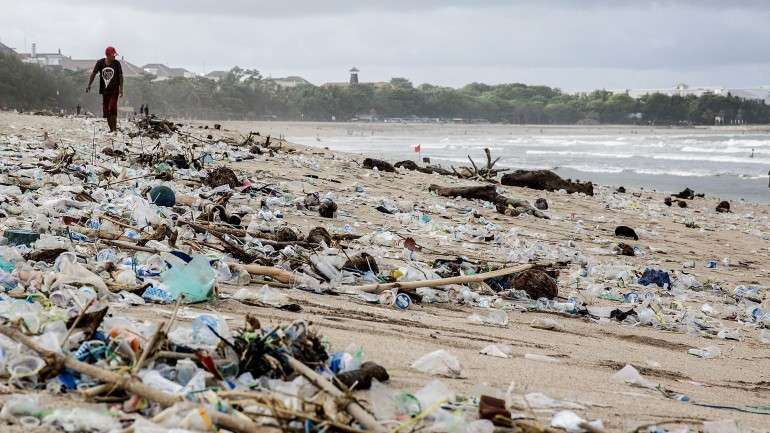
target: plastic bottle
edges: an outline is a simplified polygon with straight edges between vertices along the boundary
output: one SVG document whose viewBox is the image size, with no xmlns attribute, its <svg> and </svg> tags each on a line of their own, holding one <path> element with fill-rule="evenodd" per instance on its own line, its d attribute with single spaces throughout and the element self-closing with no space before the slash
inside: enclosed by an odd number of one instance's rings
<svg viewBox="0 0 770 433">
<path fill-rule="evenodd" d="M 117 255 L 114 250 L 110 248 L 99 250 L 96 257 L 98 262 L 111 262 L 113 263 L 117 261 Z"/>
<path fill-rule="evenodd" d="M 192 339 L 194 344 L 199 344 L 209 346 L 216 346 L 219 342 L 219 338 L 211 331 L 212 329 L 219 335 L 219 322 L 216 317 L 206 314 L 202 314 L 194 319 L 192 323 Z"/>
<path fill-rule="evenodd" d="M 568 313 L 572 314 L 577 311 L 577 303 L 575 299 L 571 299 L 566 302 L 552 302 L 551 308 L 557 311 L 564 313 Z"/>
<path fill-rule="evenodd" d="M 194 361 L 188 359 L 178 360 L 176 366 L 176 382 L 184 387 L 191 380 L 195 373 L 199 370 Z"/>
<path fill-rule="evenodd" d="M 639 295 L 635 292 L 628 292 L 623 295 L 624 301 L 625 303 L 634 304 L 638 303 L 639 301 Z"/>
<path fill-rule="evenodd" d="M 329 363 L 329 368 L 334 374 L 355 370 L 359 368 L 361 364 L 361 351 L 358 355 L 345 352 L 336 352 L 331 357 Z"/>
</svg>

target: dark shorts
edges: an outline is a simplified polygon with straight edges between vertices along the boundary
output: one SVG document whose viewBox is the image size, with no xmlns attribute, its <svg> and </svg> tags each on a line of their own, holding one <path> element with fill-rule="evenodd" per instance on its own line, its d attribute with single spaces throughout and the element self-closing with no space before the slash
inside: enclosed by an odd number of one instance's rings
<svg viewBox="0 0 770 433">
<path fill-rule="evenodd" d="M 118 113 L 118 105 L 119 93 L 112 93 L 110 94 L 103 94 L 103 116 L 106 118 L 110 116 L 116 116 Z"/>
</svg>

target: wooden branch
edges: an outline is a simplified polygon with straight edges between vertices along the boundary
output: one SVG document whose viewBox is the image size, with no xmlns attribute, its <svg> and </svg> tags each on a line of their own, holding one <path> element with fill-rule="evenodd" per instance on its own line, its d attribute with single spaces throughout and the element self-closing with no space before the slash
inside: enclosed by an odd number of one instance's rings
<svg viewBox="0 0 770 433">
<path fill-rule="evenodd" d="M 430 280 L 374 284 L 350 287 L 350 288 L 369 293 L 381 293 L 382 291 L 394 288 L 407 289 L 414 289 L 424 287 L 435 287 L 453 284 L 463 284 L 473 282 L 480 282 L 489 279 L 522 272 L 533 267 L 530 263 L 518 266 L 505 268 L 480 274 L 468 275 L 446 278 Z"/>
<path fill-rule="evenodd" d="M 138 379 L 128 375 L 117 373 L 94 366 L 56 352 L 51 351 L 43 347 L 29 337 L 15 329 L 7 326 L 0 326 L 0 333 L 13 340 L 21 343 L 41 355 L 47 360 L 51 360 L 60 365 L 104 382 L 111 383 L 124 389 L 128 392 L 156 402 L 165 407 L 172 406 L 184 400 L 183 395 L 175 395 L 164 392 L 143 383 Z M 243 415 L 239 416 L 226 414 L 214 411 L 206 411 L 213 422 L 229 430 L 240 433 L 267 432 L 274 432 L 270 428 L 258 425 Z"/>
<path fill-rule="evenodd" d="M 467 156 L 470 161 L 472 165 L 474 170 L 474 174 L 478 175 L 479 173 L 478 169 L 475 163 L 471 157 L 472 156 L 468 155 Z"/>
<path fill-rule="evenodd" d="M 492 163 L 490 169 L 491 170 L 494 166 L 502 157 L 503 156 L 498 156 Z M 495 172 L 506 171 L 510 169 L 498 169 L 500 170 L 496 170 Z"/>
<path fill-rule="evenodd" d="M 162 344 L 162 342 L 165 338 L 165 331 L 164 333 L 165 322 L 161 322 L 149 341 L 145 347 L 139 359 L 134 367 L 132 368 L 131 373 L 135 374 L 142 368 L 144 364 L 155 349 L 157 347 Z"/>
<path fill-rule="evenodd" d="M 111 187 L 111 186 L 126 182 L 131 182 L 129 181 L 137 180 L 149 177 L 153 177 L 156 175 L 152 173 L 140 176 L 124 179 L 105 184 L 103 188 Z"/>
<path fill-rule="evenodd" d="M 106 239 L 99 239 L 103 242 L 116 247 L 138 251 L 151 253 L 155 254 L 159 254 L 160 252 L 159 250 L 147 247 L 143 247 L 125 242 L 118 241 Z"/>
<path fill-rule="evenodd" d="M 65 348 L 67 351 L 68 349 L 66 346 L 69 339 L 79 323 L 82 319 L 86 313 L 89 308 L 93 305 L 97 298 L 91 298 L 87 303 L 82 309 L 77 316 L 68 330 L 63 339 L 60 347 Z"/>
<path fill-rule="evenodd" d="M 268 276 L 282 283 L 289 284 L 293 284 L 295 281 L 295 275 L 291 272 L 278 268 L 253 264 L 242 265 L 229 263 L 229 265 L 239 268 L 245 269 L 249 274 L 254 275 Z"/>
<path fill-rule="evenodd" d="M 287 355 L 287 360 L 290 367 L 301 374 L 318 388 L 327 392 L 336 398 L 343 399 L 346 395 L 330 382 L 311 369 L 301 362 L 292 357 Z M 346 404 L 345 409 L 360 423 L 368 430 L 378 433 L 385 433 L 386 431 L 384 427 L 367 411 L 357 402 L 354 400 Z"/>
<path fill-rule="evenodd" d="M 281 249 L 287 246 L 298 246 L 308 248 L 312 245 L 317 246 L 314 243 L 305 241 L 280 241 L 274 240 L 274 236 L 268 233 L 255 233 L 244 230 L 224 227 L 187 221 L 178 221 L 179 224 L 187 225 L 197 230 L 202 231 L 218 232 L 235 236 L 242 237 L 247 235 L 259 240 L 263 245 L 269 245 Z"/>
</svg>

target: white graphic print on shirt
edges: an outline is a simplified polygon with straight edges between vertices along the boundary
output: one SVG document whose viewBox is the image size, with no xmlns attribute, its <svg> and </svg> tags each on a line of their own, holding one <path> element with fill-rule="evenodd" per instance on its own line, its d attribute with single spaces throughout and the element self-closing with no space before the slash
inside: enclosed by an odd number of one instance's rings
<svg viewBox="0 0 770 433">
<path fill-rule="evenodd" d="M 110 82 L 116 73 L 112 67 L 104 67 L 101 73 L 102 78 L 104 82 L 104 87 L 106 88 L 108 87 Z"/>
</svg>

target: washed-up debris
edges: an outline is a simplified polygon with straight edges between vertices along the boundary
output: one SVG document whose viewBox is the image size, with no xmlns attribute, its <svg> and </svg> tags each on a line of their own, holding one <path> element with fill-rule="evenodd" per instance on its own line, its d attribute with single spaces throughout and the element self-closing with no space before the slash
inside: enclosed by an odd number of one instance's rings
<svg viewBox="0 0 770 433">
<path fill-rule="evenodd" d="M 657 383 L 643 377 L 636 368 L 629 364 L 627 364 L 620 370 L 611 377 L 612 380 L 626 383 L 644 388 L 655 389 L 658 385 Z"/>
<path fill-rule="evenodd" d="M 40 234 L 36 232 L 30 230 L 22 229 L 5 229 L 3 236 L 7 241 L 9 245 L 23 245 L 30 246 L 36 241 L 40 239 Z"/>
<path fill-rule="evenodd" d="M 578 361 L 537 340 L 584 335 L 574 325 L 622 329 L 624 333 L 662 331 L 715 338 L 722 344 L 767 344 L 770 310 L 761 278 L 736 288 L 717 278 L 735 268 L 753 266 L 743 257 L 709 257 L 718 270 L 707 270 L 705 260 L 664 265 L 671 270 L 643 269 L 635 262 L 643 259 L 653 267 L 671 262 L 659 218 L 684 212 L 662 208 L 659 195 L 649 209 L 640 206 L 647 198 L 597 187 L 595 197 L 563 196 L 545 219 L 551 195 L 533 192 L 534 203 L 507 197 L 511 190 L 496 184 L 500 171 L 487 151 L 487 164 L 449 170 L 407 162 L 395 164 L 401 179 L 405 170 L 449 176 L 444 186 L 384 193 L 378 182 L 393 180 L 370 171 L 336 179 L 323 171 L 324 156 L 288 148 L 283 141 L 253 133 L 244 138 L 212 127 L 211 138 L 192 137 L 184 125 L 166 125 L 156 139 L 94 144 L 35 139 L 33 144 L 48 153 L 37 164 L 6 157 L 0 195 L 5 244 L 0 246 L 0 332 L 14 341 L 0 337 L 1 369 L 14 393 L 26 398 L 54 391 L 82 406 L 68 411 L 15 397 L 3 407 L 2 421 L 95 431 L 123 429 L 166 433 L 169 429 L 247 431 L 445 431 L 490 432 L 497 426 L 530 432 L 548 432 L 551 424 L 572 431 L 599 431 L 602 425 L 587 423 L 589 402 L 558 400 L 536 391 L 522 396 L 510 390 L 503 399 L 456 394 L 451 385 L 466 374 L 476 379 L 479 362 L 560 368 Z M 341 351 L 338 332 L 325 337 L 322 329 L 297 318 L 297 312 L 355 329 L 370 318 L 362 332 L 388 336 L 388 328 L 414 328 L 430 349 L 408 358 L 367 359 L 357 340 Z M 598 201 L 609 209 L 635 209 L 651 221 L 649 225 L 622 216 L 584 215 L 574 211 L 566 200 Z M 636 246 L 607 239 L 606 231 L 625 219 L 649 238 L 651 245 Z M 680 349 L 696 362 L 729 362 L 731 352 L 712 345 L 691 343 Z M 441 349 L 445 338 L 455 338 L 451 326 L 466 327 L 478 342 Z M 330 160 L 342 170 L 361 171 L 357 160 L 335 155 Z M 558 190 L 586 193 L 587 184 L 562 180 Z M 618 380 L 645 386 L 651 382 L 626 370 Z M 270 172 L 270 163 L 294 168 L 298 175 Z M 248 158 L 269 162 L 255 170 L 240 167 Z M 511 323 L 532 323 L 525 331 L 510 337 Z M 442 326 L 422 327 L 422 317 L 441 317 Z M 694 216 L 709 232 L 713 213 Z M 536 353 L 514 353 L 510 341 L 532 348 Z M 410 377 L 431 382 L 414 386 L 402 376 L 411 364 Z M 493 383 L 494 394 L 501 398 L 507 383 Z M 628 334 L 621 339 L 643 343 L 648 337 Z M 109 408 L 92 406 L 88 400 L 111 402 Z M 629 228 L 624 237 L 638 240 L 635 230 Z M 385 164 L 365 163 L 386 173 Z M 761 226 L 750 235 L 763 239 Z M 325 295 L 328 305 L 315 302 Z"/>
<path fill-rule="evenodd" d="M 552 299 L 558 296 L 558 286 L 556 281 L 544 271 L 539 269 L 530 269 L 517 274 L 513 279 L 513 288 L 524 291 L 533 299 L 545 298 Z"/>
<path fill-rule="evenodd" d="M 379 274 L 379 268 L 377 264 L 375 259 L 367 253 L 363 252 L 359 254 L 348 259 L 343 266 L 343 269 L 353 270 L 365 273 L 366 272 L 371 272 L 376 275 Z"/>
<path fill-rule="evenodd" d="M 681 199 L 692 200 L 696 197 L 695 192 L 689 188 L 685 188 L 684 190 L 679 193 L 675 194 L 673 194 L 673 196 Z"/>
<path fill-rule="evenodd" d="M 532 215 L 541 218 L 548 219 L 548 216 L 531 206 L 527 201 L 523 200 L 507 198 L 497 192 L 495 185 L 474 186 L 464 187 L 443 187 L 436 185 L 430 185 L 429 190 L 441 196 L 448 197 L 461 197 L 473 200 L 483 200 L 494 204 L 499 213 L 512 216 L 518 216 L 524 213 Z"/>
<path fill-rule="evenodd" d="M 451 377 L 461 377 L 463 372 L 459 359 L 445 350 L 441 349 L 427 354 L 414 361 L 411 366 L 414 369 L 427 374 Z"/>
<path fill-rule="evenodd" d="M 138 129 L 138 131 L 129 133 L 129 136 L 135 137 L 140 135 L 155 139 L 158 139 L 165 135 L 169 135 L 178 131 L 178 126 L 172 122 L 167 120 L 157 118 L 154 116 L 143 116 L 139 118 L 134 123 Z"/>
<path fill-rule="evenodd" d="M 508 345 L 503 345 L 493 344 L 485 347 L 486 348 L 481 349 L 480 354 L 494 357 L 505 358 L 511 358 L 512 354 L 512 347 Z"/>
<path fill-rule="evenodd" d="M 623 243 L 619 243 L 617 246 L 617 250 L 619 255 L 630 256 L 635 256 L 635 251 L 633 247 L 627 244 Z"/>
<path fill-rule="evenodd" d="M 658 270 L 650 268 L 645 268 L 643 275 L 639 279 L 639 284 L 646 286 L 651 284 L 655 284 L 659 287 L 666 287 L 671 286 L 671 279 L 668 272 L 662 270 Z"/>
<path fill-rule="evenodd" d="M 592 182 L 574 182 L 570 180 L 565 180 L 553 172 L 548 170 L 517 170 L 511 173 L 508 173 L 502 176 L 501 181 L 503 185 L 529 188 L 538 190 L 553 191 L 565 190 L 569 193 L 583 193 L 590 196 L 594 194 Z"/>
<path fill-rule="evenodd" d="M 241 186 L 241 184 L 232 169 L 225 167 L 217 167 L 209 172 L 208 176 L 205 181 L 206 185 L 212 188 L 216 188 L 222 186 L 227 185 L 231 188 L 235 188 Z"/>
<path fill-rule="evenodd" d="M 365 158 L 363 162 L 363 167 L 365 168 L 372 169 L 376 168 L 380 171 L 387 172 L 394 172 L 395 169 L 392 164 L 386 161 L 370 158 Z"/>
<path fill-rule="evenodd" d="M 405 160 L 395 163 L 394 166 L 396 168 L 402 168 L 408 170 L 414 171 L 418 171 L 427 174 L 432 174 L 434 173 L 442 175 L 453 175 L 452 171 L 443 168 L 438 166 L 433 165 L 429 166 L 420 166 L 415 162 L 411 160 Z"/>
<path fill-rule="evenodd" d="M 319 215 L 325 218 L 334 218 L 338 208 L 337 204 L 333 200 L 329 199 L 325 199 L 319 206 Z"/>
<path fill-rule="evenodd" d="M 639 238 L 635 231 L 631 228 L 627 226 L 618 226 L 615 230 L 615 236 L 628 239 L 639 240 Z"/>
<path fill-rule="evenodd" d="M 163 185 L 159 185 L 152 188 L 149 193 L 149 197 L 151 202 L 159 206 L 168 207 L 173 207 L 176 203 L 176 198 L 175 194 L 173 190 L 167 186 Z"/>
<path fill-rule="evenodd" d="M 367 390 L 371 388 L 373 378 L 380 382 L 387 382 L 389 379 L 389 375 L 384 367 L 373 362 L 365 362 L 357 369 L 340 373 L 334 376 L 335 381 L 340 383 L 348 389 Z"/>
</svg>

